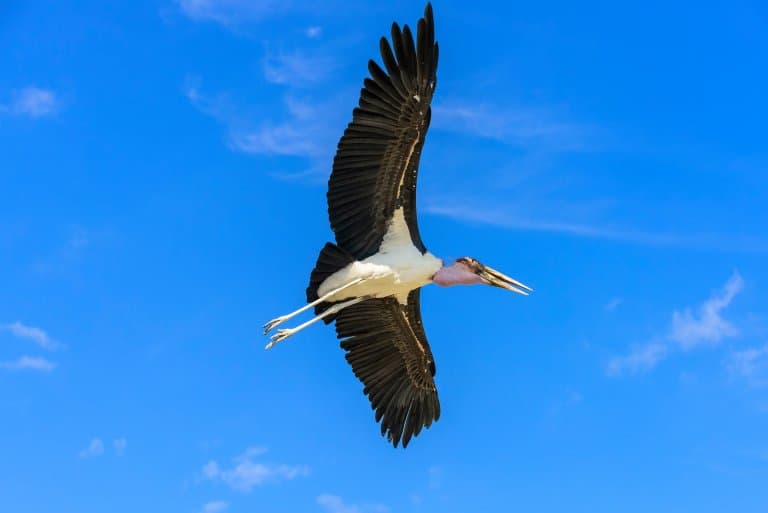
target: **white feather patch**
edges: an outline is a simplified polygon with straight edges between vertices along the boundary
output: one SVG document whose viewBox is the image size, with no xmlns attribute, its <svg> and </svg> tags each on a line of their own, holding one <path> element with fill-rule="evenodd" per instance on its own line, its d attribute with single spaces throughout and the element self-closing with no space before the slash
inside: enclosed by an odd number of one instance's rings
<svg viewBox="0 0 768 513">
<path fill-rule="evenodd" d="M 406 303 L 408 292 L 431 282 L 432 277 L 442 266 L 442 261 L 427 251 L 424 255 L 412 244 L 403 209 L 399 208 L 395 212 L 391 223 L 378 252 L 362 261 L 353 262 L 330 276 L 318 287 L 318 295 L 321 296 L 357 278 L 363 278 L 362 282 L 346 289 L 330 299 L 330 301 L 338 301 L 352 297 L 369 296 L 380 298 L 394 295 L 402 305 Z"/>
</svg>

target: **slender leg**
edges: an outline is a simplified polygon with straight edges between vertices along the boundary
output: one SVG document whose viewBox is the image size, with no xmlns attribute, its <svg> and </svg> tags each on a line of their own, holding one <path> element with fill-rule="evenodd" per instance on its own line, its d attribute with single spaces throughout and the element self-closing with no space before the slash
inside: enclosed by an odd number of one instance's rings
<svg viewBox="0 0 768 513">
<path fill-rule="evenodd" d="M 356 278 L 348 283 L 337 288 L 331 291 L 314 301 L 300 308 L 293 312 L 276 318 L 263 325 L 265 335 L 277 326 L 305 311 L 325 301 L 334 295 L 346 289 L 363 281 L 363 278 Z"/>
<path fill-rule="evenodd" d="M 265 347 L 265 349 L 269 349 L 280 342 L 328 316 L 334 314 L 343 309 L 368 299 L 368 296 L 363 296 L 361 297 L 355 298 L 339 303 L 333 305 L 321 314 L 294 328 L 280 329 L 276 334 L 271 337 L 270 341 Z"/>
</svg>

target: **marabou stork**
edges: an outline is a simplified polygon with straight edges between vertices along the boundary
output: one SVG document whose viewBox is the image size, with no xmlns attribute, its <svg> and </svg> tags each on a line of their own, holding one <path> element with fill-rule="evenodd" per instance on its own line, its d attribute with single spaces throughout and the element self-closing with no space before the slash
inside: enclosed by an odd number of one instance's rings
<svg viewBox="0 0 768 513">
<path fill-rule="evenodd" d="M 525 295 L 532 289 L 470 257 L 459 258 L 449 265 L 427 251 L 417 229 L 416 186 L 419 161 L 431 115 L 430 104 L 435 90 L 438 55 L 431 4 L 427 4 L 423 18 L 418 21 L 415 43 L 411 30 L 393 23 L 391 31 L 392 45 L 382 36 L 379 49 L 386 72 L 372 60 L 368 62 L 369 78 L 365 78 L 357 108 L 339 143 L 327 189 L 328 211 L 337 244 L 327 243 L 321 251 L 306 291 L 308 305 L 264 324 L 265 334 L 284 322 L 313 307 L 317 316 L 295 328 L 281 329 L 272 337 L 267 349 L 320 320 L 335 321 L 337 335 L 356 376 L 361 380 L 382 432 L 395 447 L 402 441 L 402 446 L 439 417 L 440 409 L 434 378 L 435 366 L 420 315 L 420 287 L 426 285 L 487 284 Z"/>
</svg>

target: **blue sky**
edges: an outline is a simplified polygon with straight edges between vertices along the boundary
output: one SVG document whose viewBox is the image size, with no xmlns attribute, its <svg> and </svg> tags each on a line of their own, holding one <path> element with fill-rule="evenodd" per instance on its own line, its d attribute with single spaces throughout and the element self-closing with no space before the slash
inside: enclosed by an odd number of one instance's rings
<svg viewBox="0 0 768 513">
<path fill-rule="evenodd" d="M 14 3 L 0 7 L 0 377 L 0 498 L 3 510 L 18 513 L 174 512 L 367 513 L 500 511 L 575 512 L 763 512 L 768 504 L 768 233 L 768 151 L 765 144 L 768 11 L 761 2 L 647 2 L 641 5 L 594 2 L 435 2 L 441 58 L 433 121 L 422 159 L 419 199 L 421 233 L 432 253 L 448 258 L 470 255 L 536 288 L 528 299 L 487 287 L 424 290 L 423 316 L 435 357 L 443 417 L 402 451 L 387 445 L 329 327 L 316 326 L 267 353 L 261 323 L 300 305 L 317 250 L 332 237 L 325 216 L 325 186 L 334 147 L 350 115 L 369 59 L 392 20 L 413 24 L 423 11 L 421 2 L 319 2 L 310 7 L 291 0 L 159 0 L 130 2 Z"/>
</svg>

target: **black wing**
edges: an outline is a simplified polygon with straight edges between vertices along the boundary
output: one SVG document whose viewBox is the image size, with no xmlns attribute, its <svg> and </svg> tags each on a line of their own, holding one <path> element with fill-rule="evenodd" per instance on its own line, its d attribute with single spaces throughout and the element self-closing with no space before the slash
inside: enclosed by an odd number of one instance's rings
<svg viewBox="0 0 768 513">
<path fill-rule="evenodd" d="M 430 105 L 436 83 L 438 47 L 434 40 L 434 27 L 431 4 L 427 4 L 423 18 L 418 21 L 416 45 L 408 25 L 401 30 L 397 24 L 392 25 L 393 52 L 386 38 L 381 38 L 380 49 L 386 72 L 371 60 L 368 65 L 371 77 L 365 79 L 360 96 L 359 107 L 354 109 L 352 122 L 347 127 L 338 145 L 327 194 L 330 223 L 339 246 L 360 260 L 377 252 L 396 208 L 402 206 L 413 243 L 422 253 L 426 252 L 418 231 L 416 211 L 416 184 L 419 161 L 431 115 Z"/>
<path fill-rule="evenodd" d="M 428 427 L 440 417 L 440 407 L 436 388 L 433 378 L 435 374 L 434 359 L 426 338 L 422 324 L 419 305 L 419 288 L 409 292 L 407 304 L 402 306 L 394 297 L 379 299 L 370 299 L 342 310 L 336 320 L 336 330 L 343 348 L 355 374 L 364 384 L 364 393 L 369 397 L 377 422 L 381 421 L 381 431 L 396 448 L 400 440 L 405 448 L 412 437 L 418 435 L 423 427 Z"/>
</svg>

